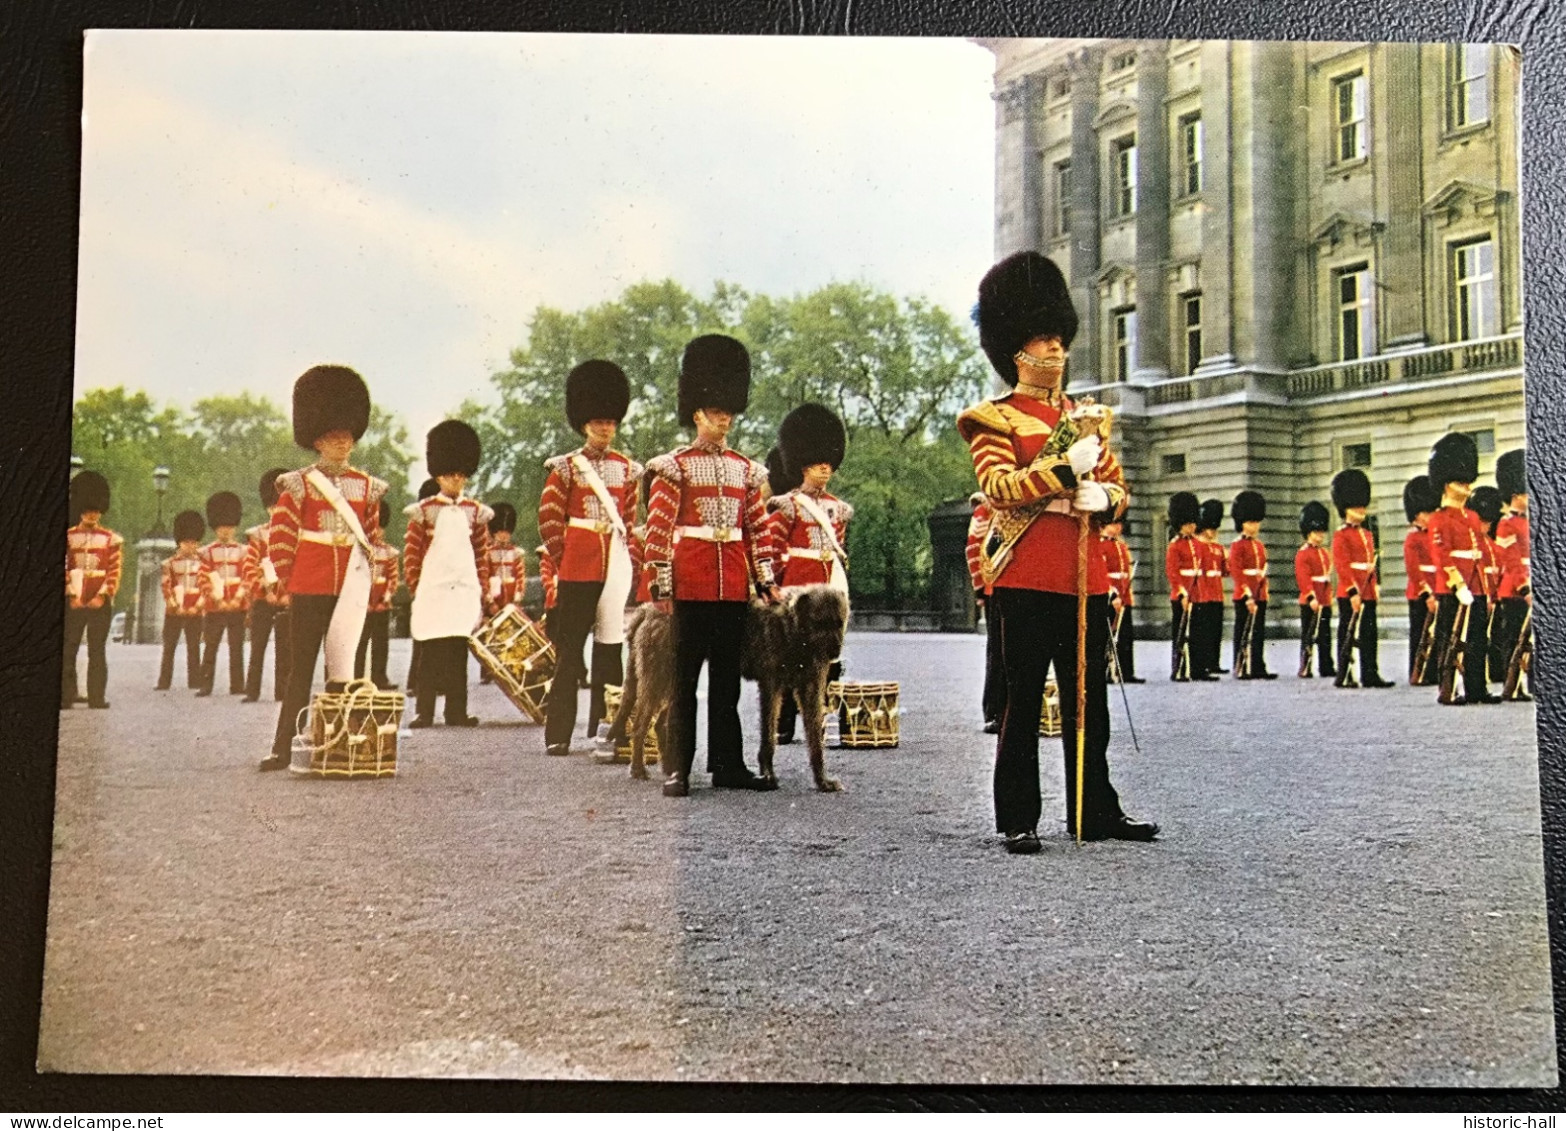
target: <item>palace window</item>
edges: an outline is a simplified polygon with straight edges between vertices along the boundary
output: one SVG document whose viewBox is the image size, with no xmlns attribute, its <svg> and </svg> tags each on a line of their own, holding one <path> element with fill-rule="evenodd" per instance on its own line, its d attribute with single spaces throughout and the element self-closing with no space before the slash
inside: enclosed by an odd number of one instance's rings
<svg viewBox="0 0 1566 1131">
<path fill-rule="evenodd" d="M 1181 162 L 1179 181 L 1182 193 L 1188 195 L 1200 192 L 1202 185 L 1202 122 L 1200 114 L 1191 114 L 1179 118 L 1179 131 Z"/>
<path fill-rule="evenodd" d="M 1340 464 L 1341 469 L 1368 468 L 1372 466 L 1372 445 L 1369 441 L 1358 443 L 1347 443 L 1342 446 Z"/>
<path fill-rule="evenodd" d="M 1449 90 L 1449 129 L 1458 129 L 1487 121 L 1489 117 L 1489 81 L 1488 72 L 1489 46 L 1481 44 L 1460 44 L 1451 46 L 1449 60 L 1451 80 Z"/>
<path fill-rule="evenodd" d="M 1452 252 L 1452 286 L 1454 298 L 1454 315 L 1453 338 L 1457 340 L 1470 340 L 1492 336 L 1499 332 L 1498 299 L 1493 242 L 1489 237 L 1454 246 Z"/>
<path fill-rule="evenodd" d="M 1109 69 L 1112 73 L 1128 70 L 1135 66 L 1136 56 L 1135 51 L 1125 51 L 1111 56 L 1109 62 Z"/>
<path fill-rule="evenodd" d="M 1137 204 L 1137 171 L 1136 166 L 1137 150 L 1134 134 L 1114 140 L 1111 150 L 1111 179 L 1113 187 L 1112 202 L 1115 216 L 1128 216 L 1135 212 Z"/>
<path fill-rule="evenodd" d="M 1333 160 L 1338 163 L 1354 161 L 1366 157 L 1368 150 L 1367 125 L 1367 82 L 1363 72 L 1355 72 L 1333 80 L 1332 86 L 1334 131 Z"/>
<path fill-rule="evenodd" d="M 1200 293 L 1180 296 L 1184 343 L 1185 371 L 1187 375 L 1193 374 L 1200 363 L 1202 355 L 1202 314 Z"/>
<path fill-rule="evenodd" d="M 1071 224 L 1071 163 L 1068 159 L 1055 163 L 1053 177 L 1055 209 L 1055 234 L 1060 235 L 1069 235 Z"/>
<path fill-rule="evenodd" d="M 1186 470 L 1186 455 L 1182 452 L 1172 454 L 1163 454 L 1160 459 L 1161 474 L 1167 476 L 1184 474 Z"/>
<path fill-rule="evenodd" d="M 1333 280 L 1337 312 L 1338 340 L 1338 358 L 1347 361 L 1367 357 L 1375 352 L 1373 293 L 1373 280 L 1367 264 L 1360 264 L 1334 272 Z"/>
<path fill-rule="evenodd" d="M 1067 98 L 1071 92 L 1071 80 L 1068 78 L 1061 78 L 1056 80 L 1051 84 L 1050 95 L 1053 100 L 1059 100 Z"/>
<path fill-rule="evenodd" d="M 1133 306 L 1120 308 L 1111 312 L 1111 355 L 1113 366 L 1113 380 L 1120 382 L 1128 381 L 1136 359 L 1136 310 Z"/>
</svg>

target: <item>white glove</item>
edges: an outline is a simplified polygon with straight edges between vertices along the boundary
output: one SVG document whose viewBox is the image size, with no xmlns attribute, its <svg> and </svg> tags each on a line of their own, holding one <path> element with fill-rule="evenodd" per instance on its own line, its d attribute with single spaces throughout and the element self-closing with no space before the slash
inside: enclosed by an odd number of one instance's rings
<svg viewBox="0 0 1566 1131">
<path fill-rule="evenodd" d="M 1079 512 L 1096 513 L 1106 510 L 1110 505 L 1110 498 L 1106 489 L 1098 483 L 1090 480 L 1086 480 L 1079 483 L 1076 489 L 1073 506 Z"/>
<path fill-rule="evenodd" d="M 1456 591 L 1456 595 L 1460 604 L 1466 607 L 1472 605 L 1474 598 L 1472 593 L 1466 585 L 1461 585 Z"/>
<path fill-rule="evenodd" d="M 1096 435 L 1089 435 L 1078 440 L 1069 447 L 1065 454 L 1075 475 L 1080 478 L 1092 471 L 1101 457 L 1102 446 L 1100 438 Z"/>
</svg>

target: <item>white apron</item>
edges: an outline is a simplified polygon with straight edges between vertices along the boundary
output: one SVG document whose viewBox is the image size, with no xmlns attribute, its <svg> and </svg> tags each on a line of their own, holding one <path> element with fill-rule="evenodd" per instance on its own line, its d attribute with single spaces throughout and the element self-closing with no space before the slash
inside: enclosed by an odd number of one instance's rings
<svg viewBox="0 0 1566 1131">
<path fill-rule="evenodd" d="M 466 508 L 453 505 L 442 507 L 436 519 L 433 536 L 423 561 L 419 585 L 411 610 L 411 632 L 414 641 L 469 636 L 480 622 L 482 614 L 482 594 L 472 548 L 470 520 Z"/>
<path fill-rule="evenodd" d="M 597 606 L 594 633 L 595 644 L 620 645 L 625 639 L 624 624 L 626 604 L 631 592 L 633 583 L 633 569 L 629 553 L 623 538 L 615 534 L 610 540 L 605 582 Z"/>
</svg>

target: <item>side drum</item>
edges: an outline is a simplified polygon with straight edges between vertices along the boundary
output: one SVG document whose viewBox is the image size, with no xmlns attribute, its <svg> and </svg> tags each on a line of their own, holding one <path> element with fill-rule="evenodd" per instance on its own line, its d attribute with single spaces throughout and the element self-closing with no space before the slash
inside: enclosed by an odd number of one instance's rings
<svg viewBox="0 0 1566 1131">
<path fill-rule="evenodd" d="M 552 645 L 539 625 L 512 604 L 497 613 L 469 638 L 469 648 L 483 669 L 517 708 L 534 723 L 543 724 L 548 691 L 556 666 L 556 655 Z"/>
<path fill-rule="evenodd" d="M 307 727 L 295 736 L 290 772 L 298 776 L 320 778 L 395 777 L 398 767 L 398 733 L 405 707 L 405 696 L 399 692 L 380 691 L 371 680 L 355 680 L 342 690 L 316 693 L 310 706 Z"/>
<path fill-rule="evenodd" d="M 895 682 L 857 682 L 846 681 L 829 683 L 827 689 L 827 718 L 837 715 L 837 740 L 833 745 L 843 748 L 893 748 L 899 746 L 899 684 Z"/>
</svg>

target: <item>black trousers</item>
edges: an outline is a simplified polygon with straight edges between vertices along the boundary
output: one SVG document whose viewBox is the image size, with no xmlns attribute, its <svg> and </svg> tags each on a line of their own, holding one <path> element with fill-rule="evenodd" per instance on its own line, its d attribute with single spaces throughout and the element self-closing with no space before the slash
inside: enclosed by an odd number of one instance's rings
<svg viewBox="0 0 1566 1131">
<path fill-rule="evenodd" d="M 992 604 L 986 599 L 985 612 L 986 634 L 986 660 L 984 685 L 982 695 L 982 708 L 985 722 L 998 723 L 1004 713 L 1006 704 L 1006 683 L 1000 648 L 1000 635 L 997 625 L 997 615 Z"/>
<path fill-rule="evenodd" d="M 61 702 L 63 707 L 68 707 L 80 697 L 77 670 L 77 656 L 84 633 L 87 639 L 88 653 L 87 675 L 88 699 L 90 703 L 105 703 L 107 680 L 106 646 L 113 617 L 113 607 L 106 602 L 101 608 L 66 608 L 64 622 L 64 649 Z"/>
<path fill-rule="evenodd" d="M 1196 603 L 1196 622 L 1201 625 L 1201 632 L 1203 663 L 1202 670 L 1203 674 L 1216 674 L 1221 667 L 1224 603 L 1220 601 Z"/>
<path fill-rule="evenodd" d="M 290 656 L 288 609 L 260 599 L 253 605 L 250 614 L 250 628 L 251 644 L 245 689 L 247 697 L 259 700 L 268 641 L 275 628 L 276 640 L 274 671 L 274 699 L 283 700 L 288 679 L 288 663 Z"/>
<path fill-rule="evenodd" d="M 214 689 L 216 657 L 220 641 L 227 633 L 229 666 L 229 690 L 231 694 L 243 694 L 245 687 L 244 650 L 245 611 L 208 612 L 203 620 L 204 645 L 201 662 L 200 688 L 209 693 Z"/>
<path fill-rule="evenodd" d="M 317 659 L 338 599 L 336 595 L 293 594 L 289 613 L 290 631 L 290 651 L 289 676 L 274 738 L 273 756 L 289 757 L 299 713 L 309 706 Z"/>
<path fill-rule="evenodd" d="M 1519 597 L 1495 598 L 1490 627 L 1490 656 L 1489 677 L 1492 682 L 1504 684 L 1508 668 L 1519 639 L 1523 621 L 1529 609 L 1525 598 Z"/>
<path fill-rule="evenodd" d="M 1332 678 L 1336 677 L 1332 609 L 1330 603 L 1319 606 L 1319 611 L 1311 609 L 1308 605 L 1299 605 L 1302 647 L 1305 640 L 1315 633 L 1313 644 L 1316 650 L 1315 670 L 1318 676 Z"/>
<path fill-rule="evenodd" d="M 405 683 L 405 689 L 408 694 L 413 694 L 416 690 L 421 663 L 422 653 L 422 643 L 416 640 L 412 642 L 409 667 Z"/>
<path fill-rule="evenodd" d="M 1060 695 L 1068 829 L 1075 833 L 1076 745 L 1077 599 L 1074 595 L 1008 588 L 995 590 L 990 607 L 997 615 L 1008 694 L 998 743 L 994 777 L 994 797 L 997 830 L 1004 833 L 1036 829 L 1042 810 L 1039 774 L 1039 728 L 1047 673 L 1053 666 Z M 1110 612 L 1107 595 L 1088 598 L 1086 662 L 1086 699 L 1083 818 L 1085 832 L 1119 821 L 1123 815 L 1117 794 L 1109 780 L 1107 755 L 1110 727 L 1104 657 L 1108 645 Z"/>
<path fill-rule="evenodd" d="M 603 582 L 582 582 L 560 581 L 557 588 L 557 601 L 548 618 L 549 635 L 556 652 L 556 668 L 546 705 L 545 739 L 546 747 L 569 743 L 576 722 L 580 684 L 586 669 L 583 659 L 584 644 L 595 623 L 597 604 L 603 588 Z M 592 719 L 589 725 L 596 727 L 597 719 Z"/>
<path fill-rule="evenodd" d="M 1489 641 L 1489 611 L 1486 598 L 1476 594 L 1469 609 L 1467 634 L 1462 644 L 1463 687 L 1462 694 L 1465 700 L 1473 702 L 1485 699 L 1489 693 L 1487 681 L 1487 653 Z M 1460 606 L 1456 593 L 1449 593 L 1440 597 L 1435 644 L 1438 665 L 1445 660 Z M 1454 650 L 1452 654 L 1454 662 L 1457 654 Z"/>
<path fill-rule="evenodd" d="M 1188 657 L 1188 675 L 1196 675 L 1199 670 L 1196 647 L 1197 632 L 1196 623 L 1196 607 L 1194 603 L 1187 610 L 1179 599 L 1171 599 L 1172 620 L 1171 625 L 1171 678 L 1177 678 L 1180 671 L 1183 651 Z M 1184 626 L 1185 646 L 1182 650 L 1182 626 Z"/>
<path fill-rule="evenodd" d="M 1121 680 L 1130 680 L 1136 678 L 1134 649 L 1135 637 L 1134 615 L 1132 606 L 1123 604 L 1119 618 L 1120 622 L 1113 646 Z M 1116 615 L 1111 605 L 1111 624 Z M 1109 674 L 1113 679 L 1113 671 Z"/>
<path fill-rule="evenodd" d="M 200 613 L 187 615 L 166 613 L 164 618 L 162 640 L 163 647 L 157 689 L 168 689 L 172 684 L 175 651 L 182 634 L 186 645 L 187 687 L 193 689 L 201 687 L 201 637 L 202 617 Z"/>
<path fill-rule="evenodd" d="M 1420 644 L 1431 616 L 1424 597 L 1414 599 L 1408 600 L 1409 632 L 1408 648 L 1409 652 L 1408 667 L 1411 683 L 1419 678 L 1413 668 L 1420 648 Z M 1433 643 L 1431 651 L 1431 660 L 1427 666 L 1429 678 L 1419 681 L 1418 685 L 1429 685 L 1438 681 L 1436 670 L 1439 663 L 1439 652 Z"/>
<path fill-rule="evenodd" d="M 445 696 L 444 720 L 452 725 L 467 718 L 468 686 L 468 637 L 454 636 L 422 640 L 418 688 L 416 698 L 416 712 L 419 719 L 429 720 L 433 718 L 437 697 Z"/>
<path fill-rule="evenodd" d="M 1241 652 L 1246 646 L 1246 635 L 1250 633 L 1248 666 L 1250 675 L 1254 678 L 1267 672 L 1265 657 L 1266 626 L 1265 621 L 1268 602 L 1258 601 L 1254 618 L 1244 600 L 1235 601 L 1235 621 L 1232 670 L 1238 674 L 1241 670 Z"/>
<path fill-rule="evenodd" d="M 609 644 L 600 643 L 595 638 L 591 652 L 590 697 L 590 708 L 586 726 L 588 737 L 595 735 L 600 722 L 604 720 L 605 687 L 611 685 L 624 687 L 623 643 Z"/>
<path fill-rule="evenodd" d="M 798 713 L 798 706 L 793 694 L 789 693 L 782 696 L 777 729 L 778 742 L 790 742 L 794 739 L 797 727 Z M 833 661 L 829 667 L 827 677 L 828 683 L 840 680 L 842 675 L 842 661 Z M 846 730 L 846 709 L 840 713 L 840 726 Z"/>
<path fill-rule="evenodd" d="M 363 678 L 365 672 L 367 652 L 370 660 L 371 680 L 379 687 L 384 688 L 390 685 L 387 669 L 390 609 L 368 612 L 356 653 L 354 673 L 356 679 Z"/>
<path fill-rule="evenodd" d="M 1363 687 L 1381 681 L 1378 654 L 1377 601 L 1364 599 L 1358 625 L 1359 681 Z M 1341 597 L 1337 599 L 1340 622 L 1336 635 L 1338 655 L 1343 662 L 1335 677 L 1341 680 L 1348 677 L 1351 658 L 1345 649 L 1349 627 L 1353 617 L 1350 598 Z"/>
<path fill-rule="evenodd" d="M 663 755 L 663 772 L 689 776 L 694 761 L 696 742 L 697 689 L 702 667 L 708 667 L 707 731 L 707 769 L 714 774 L 736 773 L 745 769 L 742 733 L 738 710 L 741 687 L 741 661 L 747 623 L 748 605 L 746 601 L 677 601 L 673 602 L 672 626 L 675 646 L 675 683 L 669 723 L 670 747 Z"/>
</svg>

